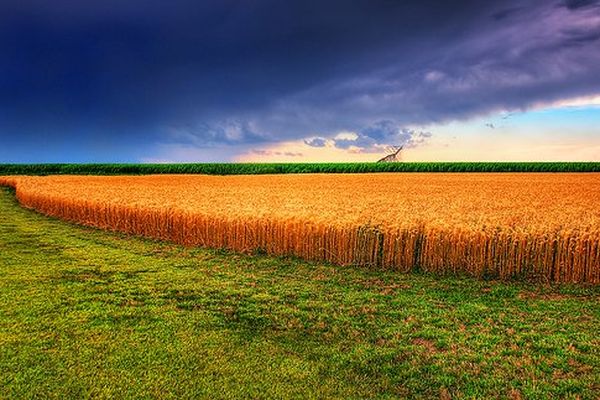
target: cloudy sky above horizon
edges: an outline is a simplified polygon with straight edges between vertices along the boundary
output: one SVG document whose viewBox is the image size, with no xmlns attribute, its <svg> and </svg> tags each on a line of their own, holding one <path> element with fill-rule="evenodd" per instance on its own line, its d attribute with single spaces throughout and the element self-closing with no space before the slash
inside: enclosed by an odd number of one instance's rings
<svg viewBox="0 0 600 400">
<path fill-rule="evenodd" d="M 600 160 L 600 0 L 487 1 L 325 1 L 143 0 L 83 2 L 75 0 L 23 0 L 0 3 L 0 162 L 92 162 L 373 161 L 385 155 L 391 145 L 404 145 L 404 160 Z"/>
</svg>

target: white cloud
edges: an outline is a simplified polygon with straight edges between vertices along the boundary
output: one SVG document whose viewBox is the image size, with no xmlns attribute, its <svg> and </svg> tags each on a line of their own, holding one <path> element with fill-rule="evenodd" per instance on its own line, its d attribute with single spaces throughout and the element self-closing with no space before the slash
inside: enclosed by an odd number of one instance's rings
<svg viewBox="0 0 600 400">
<path fill-rule="evenodd" d="M 593 108 L 600 107 L 600 95 L 593 96 L 589 96 L 579 97 L 568 99 L 562 100 L 555 102 L 551 103 L 543 108 L 575 108 L 573 107 L 582 108 Z"/>
<path fill-rule="evenodd" d="M 359 135 L 357 133 L 353 132 L 341 132 L 337 134 L 334 137 L 335 140 L 348 140 L 353 141 L 357 139 L 358 139 Z"/>
</svg>

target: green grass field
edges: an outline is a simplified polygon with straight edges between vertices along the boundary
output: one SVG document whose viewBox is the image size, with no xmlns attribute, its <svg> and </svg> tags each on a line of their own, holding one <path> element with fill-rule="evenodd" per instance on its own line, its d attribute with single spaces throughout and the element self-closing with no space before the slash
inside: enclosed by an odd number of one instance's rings
<svg viewBox="0 0 600 400">
<path fill-rule="evenodd" d="M 188 248 L 74 226 L 20 208 L 9 190 L 0 187 L 0 399 L 11 398 L 289 398 L 568 398 L 595 399 L 600 391 L 600 287 L 549 287 L 375 271 L 302 262 L 297 260 Z"/>
<path fill-rule="evenodd" d="M 600 162 L 423 162 L 377 163 L 222 163 L 168 164 L 0 164 L 0 175 L 51 175 L 62 174 L 105 175 L 142 174 L 203 174 L 222 175 L 245 174 L 276 174 L 299 173 L 364 173 L 387 172 L 600 172 Z"/>
</svg>

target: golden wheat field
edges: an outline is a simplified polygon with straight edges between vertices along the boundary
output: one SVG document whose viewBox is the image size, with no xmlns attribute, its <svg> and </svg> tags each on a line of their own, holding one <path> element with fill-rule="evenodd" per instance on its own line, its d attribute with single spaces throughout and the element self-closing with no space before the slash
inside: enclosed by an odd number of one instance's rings
<svg viewBox="0 0 600 400">
<path fill-rule="evenodd" d="M 186 244 L 246 251 L 262 250 L 269 254 L 298 256 L 306 259 L 406 271 L 417 270 L 441 273 L 457 273 L 505 278 L 524 277 L 546 281 L 600 283 L 600 174 L 552 173 L 447 173 L 400 173 L 382 174 L 324 174 L 227 176 L 185 175 L 0 177 L 0 183 L 16 187 L 19 203 L 43 213 L 86 225 Z"/>
</svg>

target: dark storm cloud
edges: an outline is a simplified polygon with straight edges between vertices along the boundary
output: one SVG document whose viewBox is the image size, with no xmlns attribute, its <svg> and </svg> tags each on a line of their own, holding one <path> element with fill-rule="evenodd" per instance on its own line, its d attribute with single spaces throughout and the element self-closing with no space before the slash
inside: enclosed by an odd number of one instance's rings
<svg viewBox="0 0 600 400">
<path fill-rule="evenodd" d="M 391 118 L 400 120 L 407 124 L 425 124 L 469 117 L 499 110 L 521 110 L 540 102 L 550 102 L 565 98 L 600 93 L 600 77 L 595 66 L 600 65 L 600 42 L 596 36 L 600 31 L 600 15 L 597 10 L 571 11 L 564 7 L 538 7 L 515 13 L 502 23 L 481 22 L 473 27 L 459 40 L 432 44 L 430 49 L 414 54 L 412 60 L 418 67 L 407 69 L 404 61 L 390 63 L 380 69 L 352 79 L 342 79 L 308 91 L 287 101 L 307 106 L 300 121 L 327 121 L 334 126 L 341 121 L 348 127 L 362 118 L 376 120 Z M 334 110 L 330 121 L 322 110 Z"/>
<path fill-rule="evenodd" d="M 0 3 L 0 133 L 3 144 L 0 161 L 29 160 L 23 151 L 30 148 L 32 161 L 59 160 L 68 157 L 93 161 L 134 160 L 157 143 L 174 143 L 198 147 L 253 144 L 312 137 L 331 138 L 339 131 L 354 131 L 377 144 L 382 140 L 359 130 L 382 121 L 393 121 L 398 130 L 503 110 L 525 109 L 533 104 L 600 92 L 600 51 L 600 9 L 597 1 L 431 1 L 407 2 L 381 1 L 208 1 L 106 0 L 102 2 L 24 0 Z"/>
<path fill-rule="evenodd" d="M 523 9 L 520 7 L 512 7 L 510 8 L 506 8 L 492 14 L 492 18 L 497 21 L 501 20 L 506 19 L 516 14 Z"/>
<path fill-rule="evenodd" d="M 600 4 L 599 0 L 567 0 L 563 3 L 568 9 L 573 10 L 584 7 L 597 6 Z"/>
<path fill-rule="evenodd" d="M 179 143 L 197 146 L 207 145 L 212 146 L 219 144 L 223 144 L 234 145 L 242 143 L 249 144 L 264 142 L 266 138 L 256 131 L 252 124 L 246 121 L 229 120 L 226 120 L 211 124 L 202 123 L 191 125 L 182 125 L 170 127 L 167 132 L 168 138 L 173 141 Z"/>
</svg>

